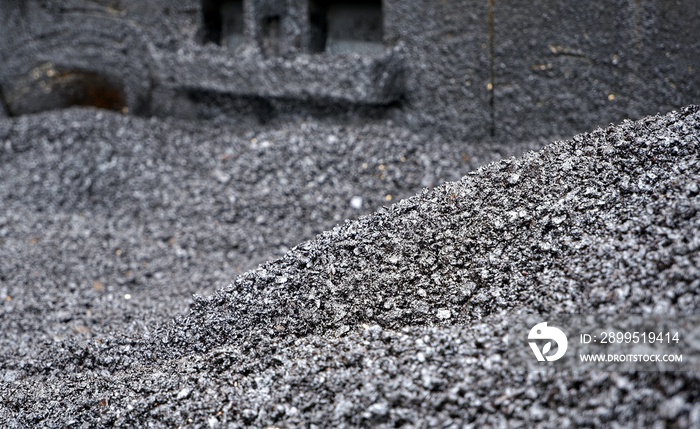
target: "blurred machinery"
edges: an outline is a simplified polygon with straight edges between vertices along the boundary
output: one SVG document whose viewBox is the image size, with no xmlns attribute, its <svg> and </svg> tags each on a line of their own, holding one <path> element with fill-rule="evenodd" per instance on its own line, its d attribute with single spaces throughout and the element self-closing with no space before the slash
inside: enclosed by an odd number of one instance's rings
<svg viewBox="0 0 700 429">
<path fill-rule="evenodd" d="M 488 0 L 423 1 L 415 0 L 163 0 L 8 0 L 0 3 L 0 84 L 2 103 L 0 115 L 13 116 L 78 105 L 93 106 L 131 114 L 196 119 L 247 120 L 263 123 L 313 117 L 365 121 L 388 120 L 416 131 L 435 133 L 451 139 L 526 139 L 569 135 L 627 117 L 633 118 L 700 102 L 700 15 L 696 0 L 596 0 L 588 2 L 535 0 L 526 4 Z"/>
</svg>

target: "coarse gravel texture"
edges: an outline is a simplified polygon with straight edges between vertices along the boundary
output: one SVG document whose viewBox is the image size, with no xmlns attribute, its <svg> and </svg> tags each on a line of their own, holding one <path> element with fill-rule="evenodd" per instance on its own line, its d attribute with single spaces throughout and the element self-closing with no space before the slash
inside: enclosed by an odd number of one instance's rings
<svg viewBox="0 0 700 429">
<path fill-rule="evenodd" d="M 0 284 L 2 304 L 0 354 L 32 355 L 47 344 L 74 336 L 84 339 L 120 333 L 145 333 L 188 309 L 194 293 L 207 295 L 230 283 L 236 275 L 251 269 L 258 264 L 284 255 L 290 248 L 343 221 L 358 216 L 442 182 L 457 179 L 481 164 L 543 144 L 451 144 L 433 136 L 418 136 L 386 123 L 344 126 L 309 122 L 294 126 L 248 130 L 219 123 L 150 120 L 95 110 L 76 109 L 0 121 Z"/>
<path fill-rule="evenodd" d="M 327 192 L 338 192 L 340 219 L 352 217 L 352 196 L 365 188 L 364 199 L 378 202 L 388 191 L 382 186 L 403 158 L 416 164 L 404 181 L 429 186 L 421 156 L 397 150 L 414 145 L 435 162 L 451 158 L 384 128 L 375 131 L 384 145 L 368 144 L 337 157 L 339 164 L 323 163 L 335 146 L 327 139 L 301 156 L 291 148 L 305 148 L 304 128 L 293 133 L 245 137 L 237 147 L 249 149 L 256 168 L 235 174 L 222 167 L 227 138 L 186 137 L 182 130 L 171 124 L 111 116 L 90 122 L 90 113 L 76 111 L 2 122 L 5 145 L 2 154 L 3 248 L 2 285 L 8 289 L 3 312 L 2 374 L 0 420 L 8 427 L 64 426 L 187 427 L 407 427 L 518 426 L 700 427 L 700 374 L 692 372 L 528 372 L 508 362 L 506 330 L 521 313 L 692 314 L 700 309 L 700 109 L 690 106 L 680 111 L 596 130 L 524 155 L 492 163 L 462 177 L 336 227 L 289 250 L 283 257 L 244 274 L 212 296 L 197 298 L 191 309 L 173 321 L 134 329 L 127 320 L 166 310 L 169 318 L 179 306 L 167 301 L 185 301 L 183 284 L 215 283 L 235 266 L 217 254 L 216 240 L 197 237 L 227 237 L 225 217 L 234 211 L 249 226 L 259 217 L 225 204 L 227 187 L 209 188 L 229 176 L 242 179 L 267 165 L 254 150 L 280 150 L 278 164 L 304 172 L 304 165 L 319 165 L 301 184 L 313 183 L 325 169 L 337 166 L 348 175 L 329 174 Z M 59 305 L 113 293 L 116 325 L 93 323 L 98 333 L 34 340 L 33 326 L 53 335 L 63 330 L 42 325 L 41 295 L 52 316 Z M 249 211 L 302 200 L 298 182 L 282 188 L 274 166 L 246 190 Z M 123 293 L 135 296 L 152 287 L 157 293 L 148 312 L 124 305 Z M 299 238 L 313 229 L 268 215 L 270 230 L 284 235 L 282 224 L 294 227 Z M 103 127 L 135 135 L 122 139 L 119 132 L 80 131 L 82 127 Z M 191 264 L 175 262 L 179 245 Z M 250 244 L 252 236 L 242 234 L 233 243 Z M 167 284 L 158 285 L 158 272 L 166 272 Z M 101 279 L 105 272 L 118 281 L 114 285 Z M 11 137 L 36 133 L 37 139 Z M 370 173 L 357 174 L 366 162 Z M 27 328 L 17 314 L 27 315 Z M 322 207 L 322 198 L 308 201 Z"/>
</svg>

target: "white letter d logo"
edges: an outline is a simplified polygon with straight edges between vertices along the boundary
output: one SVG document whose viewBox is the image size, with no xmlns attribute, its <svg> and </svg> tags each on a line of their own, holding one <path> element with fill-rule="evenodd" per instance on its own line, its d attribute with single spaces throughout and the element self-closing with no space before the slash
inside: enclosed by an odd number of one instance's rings
<svg viewBox="0 0 700 429">
<path fill-rule="evenodd" d="M 529 340 L 551 340 L 543 346 L 541 352 L 535 341 L 530 341 L 529 344 L 538 361 L 555 361 L 561 358 L 567 350 L 568 342 L 567 338 L 563 331 L 555 327 L 548 327 L 546 322 L 535 325 L 530 331 L 528 337 Z M 552 341 L 554 341 L 558 347 L 558 351 L 554 354 L 550 356 L 546 356 L 552 348 Z"/>
</svg>

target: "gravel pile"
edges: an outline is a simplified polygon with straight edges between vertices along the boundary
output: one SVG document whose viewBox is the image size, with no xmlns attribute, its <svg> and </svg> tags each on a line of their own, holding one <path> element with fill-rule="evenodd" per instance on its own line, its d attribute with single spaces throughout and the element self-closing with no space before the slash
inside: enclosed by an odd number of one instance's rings
<svg viewBox="0 0 700 429">
<path fill-rule="evenodd" d="M 0 314 L 0 354 L 32 355 L 48 344 L 68 338 L 89 339 L 116 333 L 145 333 L 188 309 L 194 293 L 208 295 L 258 264 L 284 255 L 290 248 L 335 225 L 445 181 L 455 180 L 483 163 L 525 151 L 542 143 L 515 145 L 499 144 L 450 144 L 437 138 L 415 135 L 389 124 L 337 126 L 313 123 L 251 131 L 221 124 L 151 120 L 94 110 L 77 109 L 0 121 L 0 299 L 3 305 Z"/>
<path fill-rule="evenodd" d="M 402 197 L 461 175 L 481 162 L 524 150 L 526 146 L 458 146 L 409 135 L 391 127 L 336 128 L 310 124 L 295 130 L 273 130 L 236 136 L 231 130 L 136 119 L 83 110 L 1 122 L 1 253 L 3 354 L 0 417 L 7 427 L 62 426 L 251 427 L 344 426 L 419 427 L 504 426 L 700 426 L 700 381 L 697 372 L 527 372 L 507 361 L 505 331 L 518 314 L 596 313 L 691 314 L 700 309 L 700 110 L 690 106 L 682 111 L 613 126 L 550 145 L 539 151 L 489 164 L 463 177 L 330 229 L 331 225 Z M 197 298 L 189 311 L 167 322 L 189 304 L 186 294 L 222 286 L 235 272 L 283 253 L 283 257 L 243 274 L 212 296 Z M 330 230 L 285 252 L 288 247 L 323 229 Z"/>
</svg>

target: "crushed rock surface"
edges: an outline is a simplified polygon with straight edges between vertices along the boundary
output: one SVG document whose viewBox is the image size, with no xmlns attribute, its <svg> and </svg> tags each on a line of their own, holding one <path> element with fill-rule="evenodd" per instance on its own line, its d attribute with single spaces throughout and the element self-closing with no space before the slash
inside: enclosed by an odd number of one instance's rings
<svg viewBox="0 0 700 429">
<path fill-rule="evenodd" d="M 506 333 L 510 322 L 521 313 L 692 314 L 700 309 L 700 109 L 688 109 L 593 131 L 521 156 L 494 162 L 455 180 L 470 150 L 485 162 L 506 149 L 459 147 L 422 140 L 389 128 L 268 130 L 264 136 L 233 138 L 224 129 L 200 130 L 198 137 L 174 124 L 78 111 L 0 122 L 2 177 L 2 284 L 11 300 L 4 300 L 0 418 L 9 427 L 58 426 L 322 427 L 647 426 L 696 427 L 700 425 L 700 381 L 694 372 L 528 372 L 508 363 Z M 282 257 L 243 274 L 211 296 L 197 298 L 189 311 L 167 322 L 186 307 L 185 294 L 222 285 L 238 263 L 248 268 L 287 249 Z M 358 216 L 352 197 L 361 196 L 373 210 L 388 193 L 400 199 L 443 180 L 454 180 L 332 228 L 339 220 Z M 233 247 L 243 262 L 227 261 L 221 242 Z M 230 192 L 240 180 L 242 208 L 231 202 Z M 66 333 L 76 319 L 92 333 Z M 261 215 L 270 228 L 252 228 Z M 241 161 L 226 167 L 226 154 Z M 294 247 L 319 229 L 328 230 Z M 345 133 L 334 144 L 328 136 Z M 325 135 L 316 145 L 310 136 Z M 101 310 L 114 319 L 99 319 Z M 73 312 L 89 304 L 82 315 Z"/>
<path fill-rule="evenodd" d="M 146 332 L 188 309 L 194 293 L 208 295 L 230 283 L 237 275 L 285 254 L 290 248 L 333 226 L 419 192 L 423 188 L 458 178 L 486 162 L 522 152 L 539 144 L 505 145 L 449 144 L 441 139 L 414 135 L 392 125 L 334 126 L 306 123 L 296 126 L 251 131 L 213 123 L 179 122 L 123 116 L 94 110 L 70 110 L 0 121 L 0 244 L 0 294 L 3 300 L 1 350 L 31 356 L 41 344 L 72 338 L 91 338 L 118 332 Z"/>
</svg>

